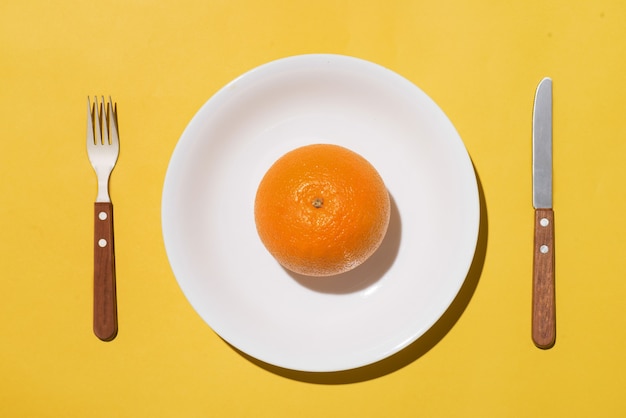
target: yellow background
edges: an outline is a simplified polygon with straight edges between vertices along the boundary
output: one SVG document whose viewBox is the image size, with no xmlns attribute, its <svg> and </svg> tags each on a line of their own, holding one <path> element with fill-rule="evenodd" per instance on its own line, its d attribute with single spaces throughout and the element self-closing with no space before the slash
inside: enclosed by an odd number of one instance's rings
<svg viewBox="0 0 626 418">
<path fill-rule="evenodd" d="M 489 1 L 192 0 L 4 1 L 0 6 L 0 416 L 7 417 L 563 417 L 617 417 L 626 415 L 626 324 L 625 184 L 626 128 L 626 3 L 622 1 Z M 386 361 L 358 370 L 320 375 L 280 370 L 248 358 L 227 345 L 197 316 L 179 289 L 166 258 L 160 227 L 160 200 L 167 163 L 181 133 L 198 108 L 228 81 L 259 65 L 284 56 L 315 52 L 346 54 L 377 62 L 413 81 L 437 102 L 459 130 L 474 163 L 482 189 L 483 213 L 477 260 L 459 297 L 445 317 L 425 337 Z M 99 342 L 91 332 L 93 203 L 97 184 L 85 150 L 85 103 L 87 95 L 111 94 L 118 105 L 122 150 L 110 184 L 115 213 L 120 332 L 112 343 Z M 554 79 L 554 146 L 558 331 L 556 347 L 545 352 L 534 347 L 530 338 L 530 319 L 533 211 L 531 204 L 531 112 L 535 87 L 544 75 Z"/>
</svg>

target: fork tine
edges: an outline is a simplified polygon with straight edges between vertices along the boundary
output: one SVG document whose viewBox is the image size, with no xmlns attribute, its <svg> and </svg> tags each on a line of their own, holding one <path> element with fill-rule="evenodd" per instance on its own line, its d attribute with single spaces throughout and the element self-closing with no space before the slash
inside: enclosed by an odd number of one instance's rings
<svg viewBox="0 0 626 418">
<path fill-rule="evenodd" d="M 93 117 L 93 112 L 89 97 L 87 97 L 87 142 L 92 145 L 95 144 L 94 134 Z"/>
<path fill-rule="evenodd" d="M 101 120 L 100 114 L 101 114 L 97 96 L 94 96 L 93 113 L 94 135 L 94 142 L 97 146 L 101 144 L 101 129 L 100 124 L 101 126 L 100 118 Z"/>
<path fill-rule="evenodd" d="M 98 145 L 103 145 L 105 138 L 103 134 L 103 127 L 106 123 L 104 112 L 104 102 L 97 103 L 97 97 L 93 98 L 97 104 L 97 116 L 96 137 L 96 141 Z"/>
<path fill-rule="evenodd" d="M 101 108 L 101 112 L 102 134 L 102 144 L 106 145 L 110 144 L 109 138 L 109 134 L 108 130 L 110 113 L 109 112 L 109 107 L 106 103 L 102 95 Z"/>
<path fill-rule="evenodd" d="M 109 95 L 109 100 L 110 112 L 109 116 L 110 128 L 110 140 L 112 145 L 119 145 L 119 137 L 117 121 L 117 105 L 113 103 L 111 98 Z"/>
</svg>

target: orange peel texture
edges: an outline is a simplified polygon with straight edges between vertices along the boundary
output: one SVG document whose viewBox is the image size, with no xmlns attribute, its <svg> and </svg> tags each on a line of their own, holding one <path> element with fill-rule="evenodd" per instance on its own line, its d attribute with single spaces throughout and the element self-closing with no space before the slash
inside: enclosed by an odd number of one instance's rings
<svg viewBox="0 0 626 418">
<path fill-rule="evenodd" d="M 296 273 L 311 276 L 330 276 L 346 272 L 360 265 L 377 250 L 384 238 L 389 223 L 390 211 L 390 198 L 382 178 L 374 167 L 360 155 L 341 146 L 326 144 L 315 144 L 294 149 L 277 160 L 270 168 L 261 181 L 256 194 L 254 209 L 255 221 L 259 237 L 269 252 L 283 267 Z"/>
</svg>

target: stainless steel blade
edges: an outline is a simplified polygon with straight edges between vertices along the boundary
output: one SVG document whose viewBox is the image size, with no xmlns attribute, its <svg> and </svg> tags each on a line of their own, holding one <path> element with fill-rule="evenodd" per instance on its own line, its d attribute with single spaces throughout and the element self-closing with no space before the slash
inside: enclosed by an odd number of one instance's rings
<svg viewBox="0 0 626 418">
<path fill-rule="evenodd" d="M 532 169 L 533 177 L 533 206 L 536 208 L 552 208 L 553 204 L 552 197 L 552 80 L 546 77 L 539 84 L 536 91 L 533 112 L 532 143 L 533 165 Z"/>
</svg>

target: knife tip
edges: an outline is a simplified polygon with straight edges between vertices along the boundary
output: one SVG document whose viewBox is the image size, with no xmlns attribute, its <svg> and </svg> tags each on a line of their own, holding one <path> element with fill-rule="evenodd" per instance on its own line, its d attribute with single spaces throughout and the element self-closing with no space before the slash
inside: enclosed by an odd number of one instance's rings
<svg viewBox="0 0 626 418">
<path fill-rule="evenodd" d="M 552 78 L 547 76 L 540 81 L 539 85 L 548 84 L 552 84 Z"/>
</svg>

